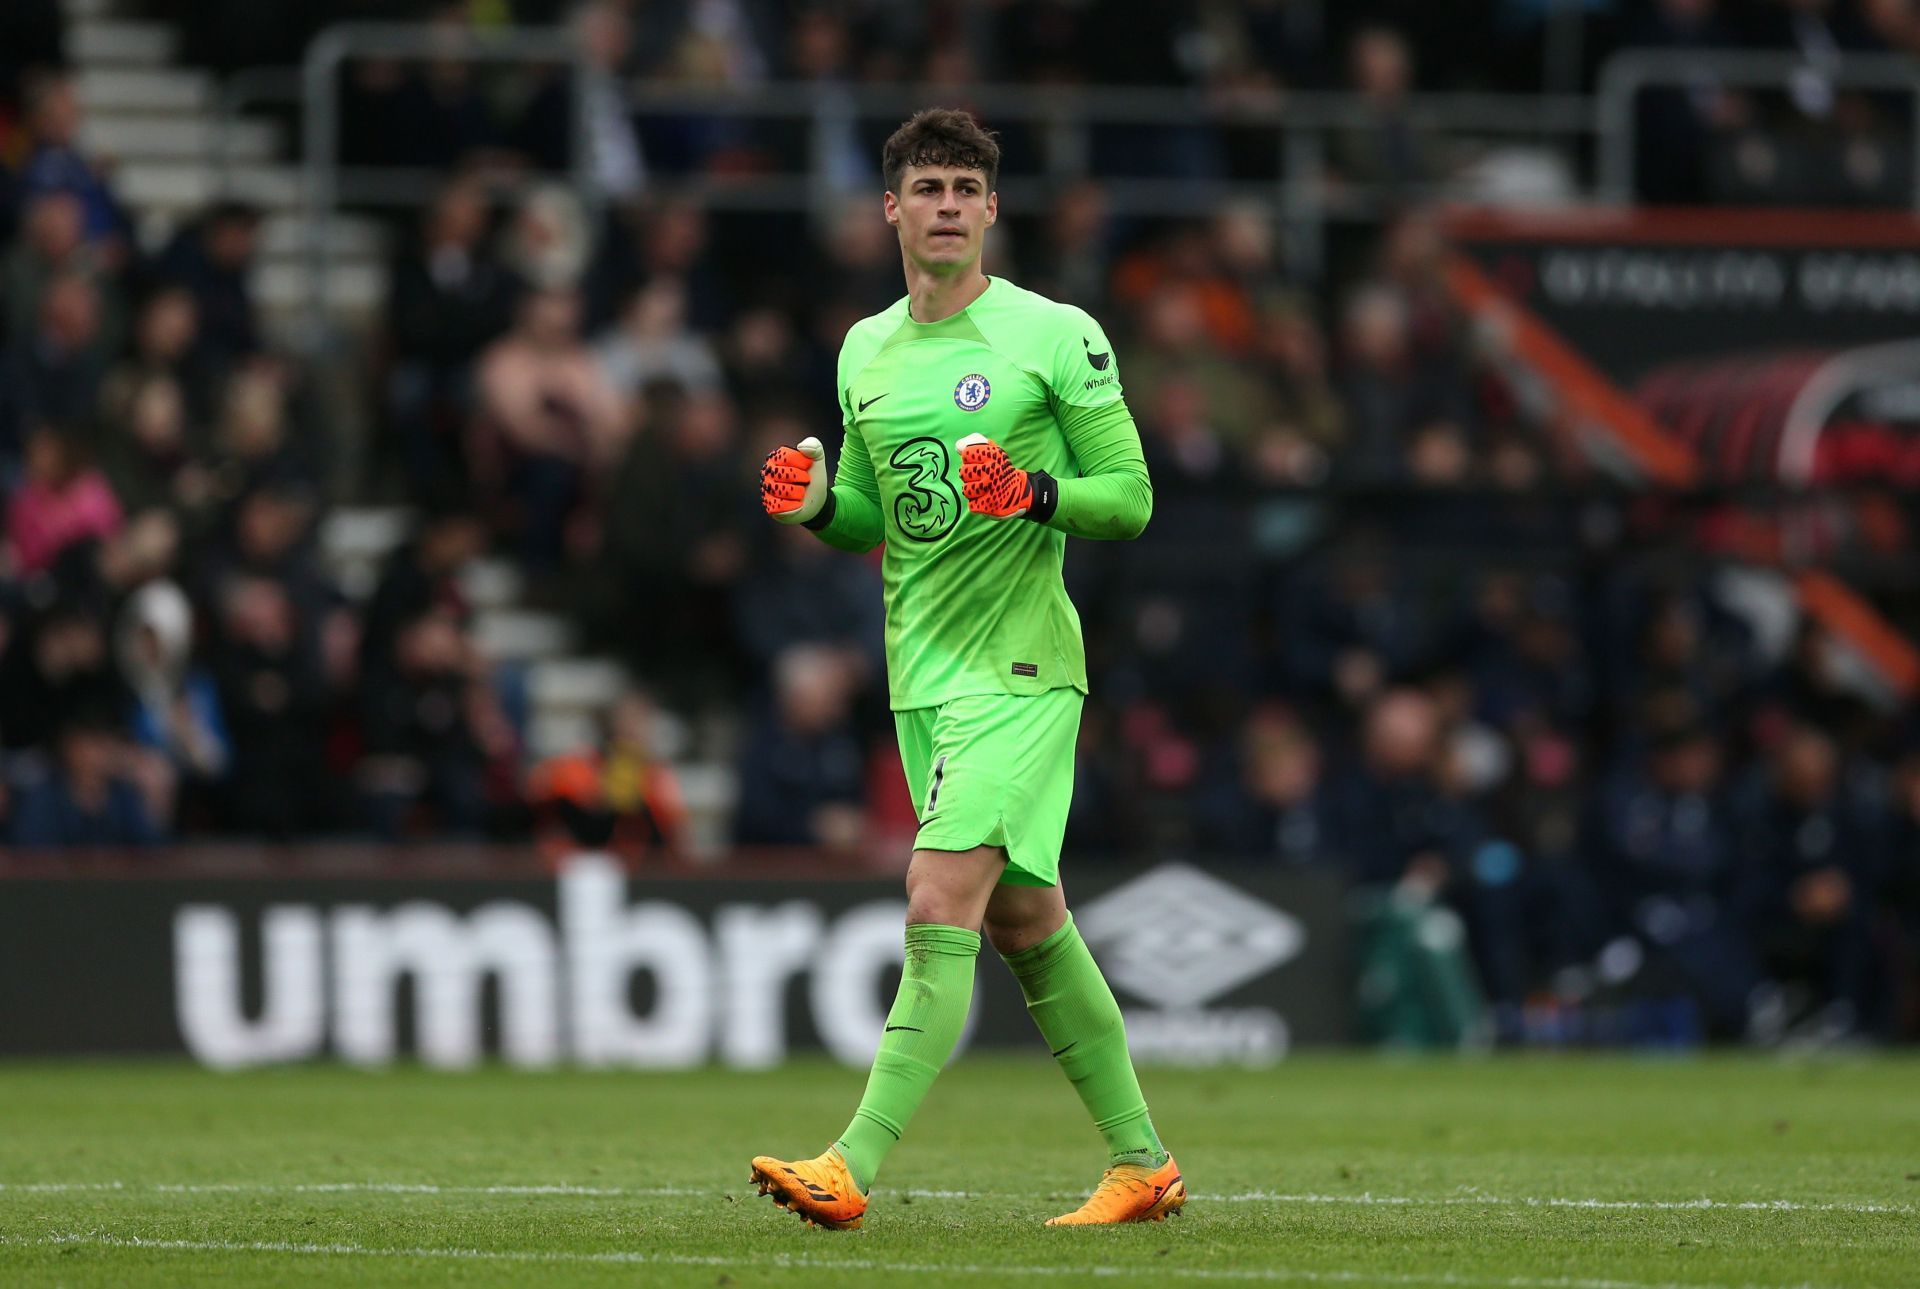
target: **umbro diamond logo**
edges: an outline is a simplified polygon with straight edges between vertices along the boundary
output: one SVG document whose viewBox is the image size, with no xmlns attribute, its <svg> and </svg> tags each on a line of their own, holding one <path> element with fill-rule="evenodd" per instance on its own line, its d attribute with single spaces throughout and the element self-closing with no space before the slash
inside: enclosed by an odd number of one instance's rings
<svg viewBox="0 0 1920 1289">
<path fill-rule="evenodd" d="M 858 402 L 858 411 L 862 413 L 873 404 L 888 396 L 889 392 Z"/>
<path fill-rule="evenodd" d="M 1089 363 L 1096 371 L 1105 371 L 1111 360 L 1111 350 L 1100 353 L 1095 353 L 1091 351 L 1090 341 L 1083 336 L 1083 346 L 1087 351 L 1086 356 Z"/>
<path fill-rule="evenodd" d="M 1109 981 L 1164 1008 L 1188 1008 L 1226 993 L 1301 954 L 1307 935 L 1298 919 L 1195 867 L 1168 863 L 1089 902 L 1074 915 L 1084 939 L 1095 948 Z"/>
</svg>

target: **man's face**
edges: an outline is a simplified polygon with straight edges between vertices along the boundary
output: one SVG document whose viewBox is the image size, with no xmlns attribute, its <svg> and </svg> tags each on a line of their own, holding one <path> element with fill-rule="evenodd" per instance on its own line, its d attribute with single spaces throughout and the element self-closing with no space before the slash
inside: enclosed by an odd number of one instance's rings
<svg viewBox="0 0 1920 1289">
<path fill-rule="evenodd" d="M 57 146 L 70 145 L 78 131 L 79 105 L 75 87 L 70 81 L 62 80 L 47 87 L 34 109 L 34 123 L 37 136 L 43 142 Z"/>
<path fill-rule="evenodd" d="M 886 218 L 897 227 L 903 252 L 922 268 L 941 273 L 954 273 L 977 262 L 981 254 L 985 230 L 997 216 L 997 194 L 989 193 L 983 171 L 954 167 L 908 167 L 899 182 L 900 191 L 885 194 Z"/>
</svg>

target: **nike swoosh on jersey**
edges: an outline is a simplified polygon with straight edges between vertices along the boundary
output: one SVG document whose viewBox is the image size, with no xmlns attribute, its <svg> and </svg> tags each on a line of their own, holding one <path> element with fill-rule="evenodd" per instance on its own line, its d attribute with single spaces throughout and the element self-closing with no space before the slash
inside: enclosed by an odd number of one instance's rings
<svg viewBox="0 0 1920 1289">
<path fill-rule="evenodd" d="M 890 391 L 858 403 L 858 411 L 862 413 L 873 404 L 888 396 Z"/>
</svg>

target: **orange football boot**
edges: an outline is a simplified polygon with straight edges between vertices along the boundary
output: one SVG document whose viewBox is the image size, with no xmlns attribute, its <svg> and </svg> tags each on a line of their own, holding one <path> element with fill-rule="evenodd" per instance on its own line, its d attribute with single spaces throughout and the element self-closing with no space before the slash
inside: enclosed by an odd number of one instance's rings
<svg viewBox="0 0 1920 1289">
<path fill-rule="evenodd" d="M 1093 1225 L 1162 1220 L 1179 1212 L 1187 1201 L 1187 1192 L 1177 1163 L 1170 1156 L 1165 1164 L 1156 1168 L 1126 1163 L 1110 1166 L 1088 1200 L 1078 1210 L 1048 1220 L 1046 1226 Z"/>
<path fill-rule="evenodd" d="M 751 1162 L 750 1180 L 758 1184 L 760 1194 L 771 1194 L 777 1207 L 788 1209 L 808 1223 L 835 1230 L 849 1230 L 860 1226 L 869 1201 L 854 1181 L 839 1151 L 831 1149 L 814 1159 L 789 1162 L 765 1156 L 755 1157 Z"/>
</svg>

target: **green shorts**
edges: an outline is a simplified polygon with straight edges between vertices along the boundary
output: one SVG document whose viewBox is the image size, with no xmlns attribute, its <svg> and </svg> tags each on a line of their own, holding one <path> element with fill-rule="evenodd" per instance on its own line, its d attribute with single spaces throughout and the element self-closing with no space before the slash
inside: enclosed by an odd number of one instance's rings
<svg viewBox="0 0 1920 1289">
<path fill-rule="evenodd" d="M 988 694 L 959 697 L 938 706 L 894 712 L 907 787 L 914 793 L 919 824 L 915 849 L 962 851 L 985 845 L 1003 846 L 1009 858 L 1004 883 L 1037 886 L 1057 885 L 1060 852 L 1071 802 L 1076 744 L 1084 695 L 1066 686 L 1033 696 Z"/>
</svg>

